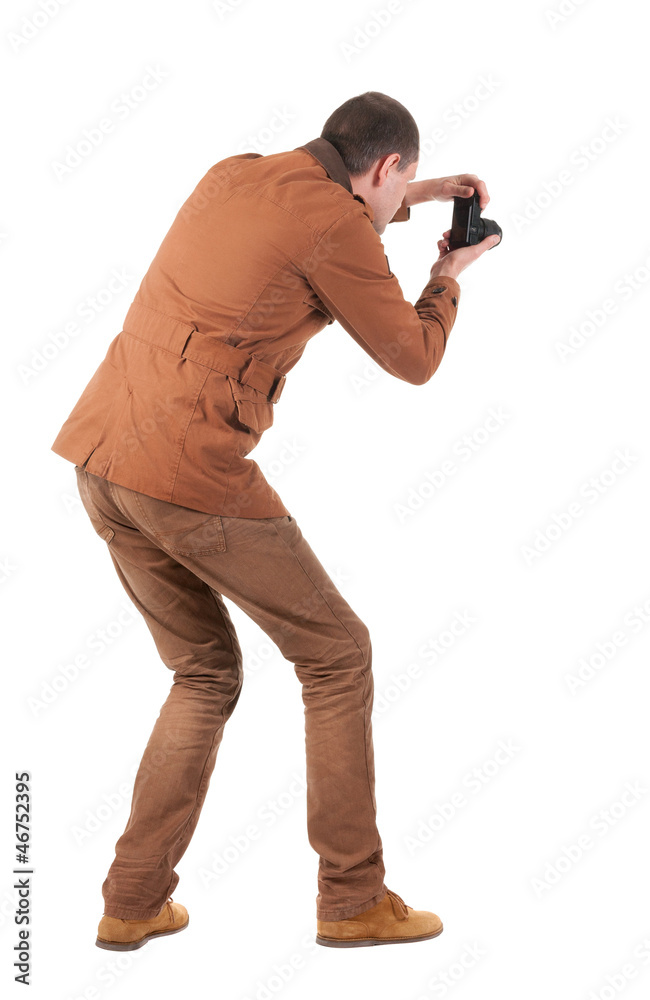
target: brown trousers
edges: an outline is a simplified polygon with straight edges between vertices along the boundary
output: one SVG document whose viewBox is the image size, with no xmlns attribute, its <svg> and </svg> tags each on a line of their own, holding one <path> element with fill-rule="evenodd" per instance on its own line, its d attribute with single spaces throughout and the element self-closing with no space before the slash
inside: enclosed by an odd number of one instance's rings
<svg viewBox="0 0 650 1000">
<path fill-rule="evenodd" d="M 145 749 L 134 784 L 130 815 L 102 889 L 107 916 L 144 920 L 157 914 L 180 880 L 174 868 L 185 852 L 198 822 L 226 722 L 237 704 L 243 681 L 241 648 L 223 597 L 230 599 L 261 627 L 293 666 L 301 684 L 305 715 L 308 843 L 319 854 L 317 918 L 332 921 L 355 915 L 379 902 L 386 892 L 382 844 L 376 823 L 375 777 L 371 717 L 374 691 L 369 633 L 333 583 L 290 515 L 260 519 L 206 514 L 125 488 L 75 466 L 80 498 L 96 532 L 103 538 L 124 588 L 145 619 L 163 663 L 174 672 L 172 684 Z"/>
</svg>

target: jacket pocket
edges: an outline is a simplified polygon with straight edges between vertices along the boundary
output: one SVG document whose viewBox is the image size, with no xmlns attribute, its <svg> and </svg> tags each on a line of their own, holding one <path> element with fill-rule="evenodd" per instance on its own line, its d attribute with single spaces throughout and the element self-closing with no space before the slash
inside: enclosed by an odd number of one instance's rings
<svg viewBox="0 0 650 1000">
<path fill-rule="evenodd" d="M 273 405 L 264 393 L 249 385 L 243 385 L 231 376 L 226 376 L 228 380 L 236 407 L 237 417 L 240 423 L 256 432 L 261 433 L 272 425 L 274 417 Z"/>
</svg>

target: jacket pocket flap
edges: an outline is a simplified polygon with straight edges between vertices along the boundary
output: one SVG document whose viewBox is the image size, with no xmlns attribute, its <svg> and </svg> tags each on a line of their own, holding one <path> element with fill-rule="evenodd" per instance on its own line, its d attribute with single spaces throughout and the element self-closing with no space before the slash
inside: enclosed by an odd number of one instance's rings
<svg viewBox="0 0 650 1000">
<path fill-rule="evenodd" d="M 274 416 L 273 405 L 264 393 L 249 385 L 243 385 L 231 376 L 226 376 L 228 380 L 236 407 L 238 420 L 245 426 L 259 433 L 265 430 L 272 425 Z"/>
</svg>

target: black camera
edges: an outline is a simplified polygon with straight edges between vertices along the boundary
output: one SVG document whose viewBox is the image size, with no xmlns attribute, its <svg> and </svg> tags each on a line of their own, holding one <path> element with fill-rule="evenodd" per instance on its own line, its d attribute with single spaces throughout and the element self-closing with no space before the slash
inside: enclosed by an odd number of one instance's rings
<svg viewBox="0 0 650 1000">
<path fill-rule="evenodd" d="M 498 234 L 502 239 L 502 231 L 500 226 L 492 220 L 480 218 L 480 212 L 479 195 L 475 188 L 473 195 L 466 198 L 454 197 L 454 206 L 449 244 L 450 250 L 477 244 L 488 236 Z"/>
</svg>

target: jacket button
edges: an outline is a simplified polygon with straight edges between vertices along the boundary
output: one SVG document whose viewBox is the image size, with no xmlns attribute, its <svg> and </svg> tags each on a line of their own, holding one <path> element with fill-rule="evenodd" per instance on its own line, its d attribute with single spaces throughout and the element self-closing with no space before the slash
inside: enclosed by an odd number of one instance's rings
<svg viewBox="0 0 650 1000">
<path fill-rule="evenodd" d="M 457 297 L 453 295 L 451 301 L 454 307 L 457 307 Z"/>
<path fill-rule="evenodd" d="M 440 293 L 446 291 L 446 286 L 437 286 L 437 287 L 430 289 L 431 293 Z"/>
</svg>

